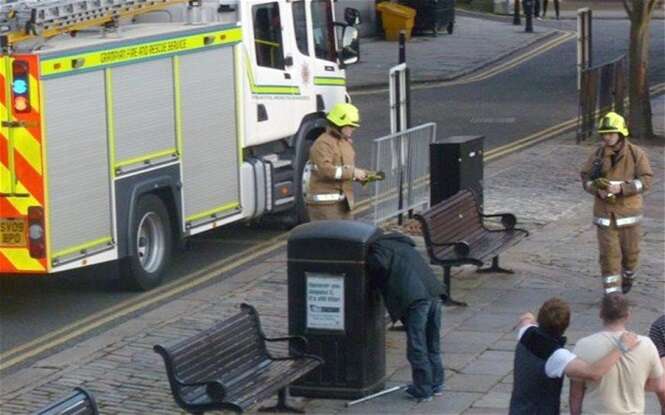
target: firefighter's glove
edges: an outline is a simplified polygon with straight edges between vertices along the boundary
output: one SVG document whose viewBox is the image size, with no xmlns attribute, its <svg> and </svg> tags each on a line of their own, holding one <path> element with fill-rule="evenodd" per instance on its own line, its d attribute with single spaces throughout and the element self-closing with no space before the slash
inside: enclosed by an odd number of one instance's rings
<svg viewBox="0 0 665 415">
<path fill-rule="evenodd" d="M 607 179 L 603 177 L 594 180 L 593 183 L 596 189 L 607 190 L 610 185 L 610 181 Z"/>
<path fill-rule="evenodd" d="M 370 183 L 377 181 L 381 181 L 385 179 L 385 173 L 382 171 L 372 171 L 368 170 L 366 178 L 363 182 L 363 186 L 365 186 L 369 184 Z"/>
<path fill-rule="evenodd" d="M 617 196 L 616 195 L 612 193 L 608 193 L 607 195 L 606 202 L 611 205 L 612 205 L 616 204 L 617 198 Z"/>
</svg>

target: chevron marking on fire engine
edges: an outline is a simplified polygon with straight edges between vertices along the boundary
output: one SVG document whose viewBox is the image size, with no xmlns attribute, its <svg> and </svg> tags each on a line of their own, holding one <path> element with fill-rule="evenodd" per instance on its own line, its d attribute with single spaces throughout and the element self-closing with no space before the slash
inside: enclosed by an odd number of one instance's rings
<svg viewBox="0 0 665 415">
<path fill-rule="evenodd" d="M 2 212 L 3 217 L 17 217 L 22 215 L 20 211 L 17 208 L 17 207 L 10 203 L 9 199 L 5 197 L 0 197 L 0 212 Z"/>
<path fill-rule="evenodd" d="M 25 161 L 40 177 L 43 173 L 41 155 L 41 145 L 26 128 L 17 128 L 14 132 L 14 149 L 22 156 Z"/>
<path fill-rule="evenodd" d="M 22 113 L 13 113 L 12 108 L 12 92 L 9 88 L 11 83 L 11 69 L 14 58 L 4 58 L 0 67 L 0 121 L 9 122 L 0 131 L 0 176 L 10 178 L 9 196 L 0 198 L 0 209 L 3 217 L 25 218 L 29 207 L 36 206 L 43 207 L 45 202 L 44 187 L 44 173 L 42 141 L 39 86 L 36 56 L 16 58 L 29 63 L 28 89 L 30 93 L 30 111 Z M 2 272 L 19 273 L 44 273 L 47 269 L 47 260 L 31 258 L 28 247 L 3 247 L 0 251 L 0 268 Z"/>
<path fill-rule="evenodd" d="M 3 198 L 13 205 L 16 210 L 22 215 L 27 215 L 27 210 L 29 206 L 43 206 L 28 190 L 23 183 L 19 180 L 16 187 L 17 193 L 22 194 L 29 195 L 27 196 L 15 197 Z M 10 173 L 8 169 L 4 163 L 0 163 L 0 175 L 9 175 Z"/>
<path fill-rule="evenodd" d="M 30 257 L 28 249 L 23 248 L 3 248 L 1 253 L 12 265 L 14 269 L 24 272 L 40 272 L 45 270 L 46 268 L 44 264 L 38 260 Z"/>
<path fill-rule="evenodd" d="M 20 178 L 19 180 L 30 193 L 42 204 L 44 200 L 42 179 L 43 175 L 41 147 L 40 143 L 24 128 L 19 128 L 14 131 L 13 149 L 15 150 L 13 162 L 15 171 Z M 9 148 L 9 142 L 5 136 L 0 133 L 0 147 L 5 148 Z M 2 157 L 0 160 L 9 169 L 9 158 Z"/>
</svg>

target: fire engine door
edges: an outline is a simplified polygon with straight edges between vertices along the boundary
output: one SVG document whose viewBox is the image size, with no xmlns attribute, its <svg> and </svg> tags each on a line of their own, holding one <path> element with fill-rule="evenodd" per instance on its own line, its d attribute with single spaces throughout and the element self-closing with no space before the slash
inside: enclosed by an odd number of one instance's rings
<svg viewBox="0 0 665 415">
<path fill-rule="evenodd" d="M 338 102 L 344 102 L 346 89 L 345 73 L 338 64 L 335 26 L 333 20 L 333 7 L 332 0 L 310 0 L 311 37 L 310 47 L 313 60 L 314 82 L 314 91 L 323 101 L 326 113 Z"/>
<path fill-rule="evenodd" d="M 254 125 L 256 138 L 263 142 L 291 135 L 297 130 L 301 117 L 297 117 L 298 114 L 303 114 L 307 105 L 307 98 L 304 94 L 300 73 L 296 70 L 295 43 L 292 11 L 289 3 L 285 1 L 250 0 L 242 3 L 243 20 L 251 23 L 244 40 L 247 57 L 246 67 L 251 97 L 247 122 Z"/>
</svg>

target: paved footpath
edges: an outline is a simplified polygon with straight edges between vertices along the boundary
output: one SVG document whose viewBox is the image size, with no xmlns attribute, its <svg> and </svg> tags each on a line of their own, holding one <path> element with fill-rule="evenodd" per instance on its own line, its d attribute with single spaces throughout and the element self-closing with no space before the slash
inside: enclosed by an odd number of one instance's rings
<svg viewBox="0 0 665 415">
<path fill-rule="evenodd" d="M 576 169 L 592 149 L 591 144 L 575 145 L 572 137 L 566 136 L 489 163 L 486 167 L 486 211 L 513 211 L 533 235 L 502 256 L 502 263 L 514 269 L 515 275 L 478 275 L 470 268 L 463 268 L 453 277 L 453 295 L 471 304 L 466 308 L 445 308 L 442 342 L 446 372 L 445 393 L 431 402 L 416 404 L 397 392 L 348 409 L 338 400 L 296 400 L 311 414 L 363 413 L 402 414 L 420 413 L 443 414 L 505 414 L 512 386 L 512 364 L 515 342 L 512 328 L 520 312 L 534 310 L 547 298 L 556 295 L 571 303 L 574 313 L 568 335 L 571 347 L 577 339 L 600 328 L 596 312 L 601 291 L 596 258 L 595 228 L 591 224 L 591 198 L 581 190 Z M 170 394 L 162 361 L 152 350 L 154 343 L 168 344 L 200 331 L 233 313 L 241 302 L 255 304 L 261 314 L 268 336 L 287 332 L 286 254 L 283 246 L 251 266 L 220 277 L 209 285 L 88 339 L 71 345 L 67 349 L 3 378 L 0 385 L 0 405 L 3 414 L 27 414 L 80 385 L 95 393 L 103 414 L 180 414 Z M 647 196 L 640 281 L 629 295 L 636 304 L 631 329 L 645 334 L 649 325 L 663 310 L 665 281 L 664 261 L 665 193 L 663 180 L 665 164 L 663 147 L 648 147 L 656 179 L 654 189 Z M 387 331 L 386 343 L 388 386 L 409 382 L 410 372 L 405 357 L 405 333 L 397 331 Z M 653 100 L 657 120 L 665 120 L 665 99 Z M 655 398 L 648 399 L 648 413 L 657 413 Z M 662 121 L 656 127 L 663 132 Z"/>
</svg>

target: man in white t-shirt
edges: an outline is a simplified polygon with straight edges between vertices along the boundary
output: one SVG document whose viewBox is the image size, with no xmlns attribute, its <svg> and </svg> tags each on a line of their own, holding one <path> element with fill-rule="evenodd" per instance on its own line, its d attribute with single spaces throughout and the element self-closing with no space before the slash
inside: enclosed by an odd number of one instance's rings
<svg viewBox="0 0 665 415">
<path fill-rule="evenodd" d="M 564 374 L 584 379 L 598 379 L 604 374 L 619 360 L 621 353 L 620 349 L 608 350 L 603 358 L 591 365 L 580 359 L 564 347 L 566 339 L 563 335 L 570 322 L 570 307 L 562 299 L 552 298 L 544 303 L 539 311 L 537 321 L 530 312 L 522 315 L 518 324 L 518 343 L 516 347 L 513 373 L 514 381 L 510 404 L 510 415 L 545 415 L 549 414 L 556 415 L 560 414 L 560 397 Z M 637 335 L 626 333 L 620 337 L 621 347 L 631 349 L 637 345 Z"/>
<path fill-rule="evenodd" d="M 632 350 L 625 352 L 618 362 L 598 381 L 571 380 L 570 393 L 570 415 L 578 415 L 582 413 L 584 401 L 584 413 L 603 414 L 643 414 L 645 409 L 645 391 L 661 392 L 665 386 L 662 381 L 663 369 L 655 345 L 648 337 L 639 336 L 639 345 Z M 604 330 L 581 339 L 576 343 L 575 354 L 589 362 L 595 362 L 611 349 L 615 348 L 618 340 L 626 331 L 625 325 L 631 315 L 628 300 L 620 293 L 611 293 L 604 297 L 601 304 L 600 316 L 604 324 Z"/>
</svg>

